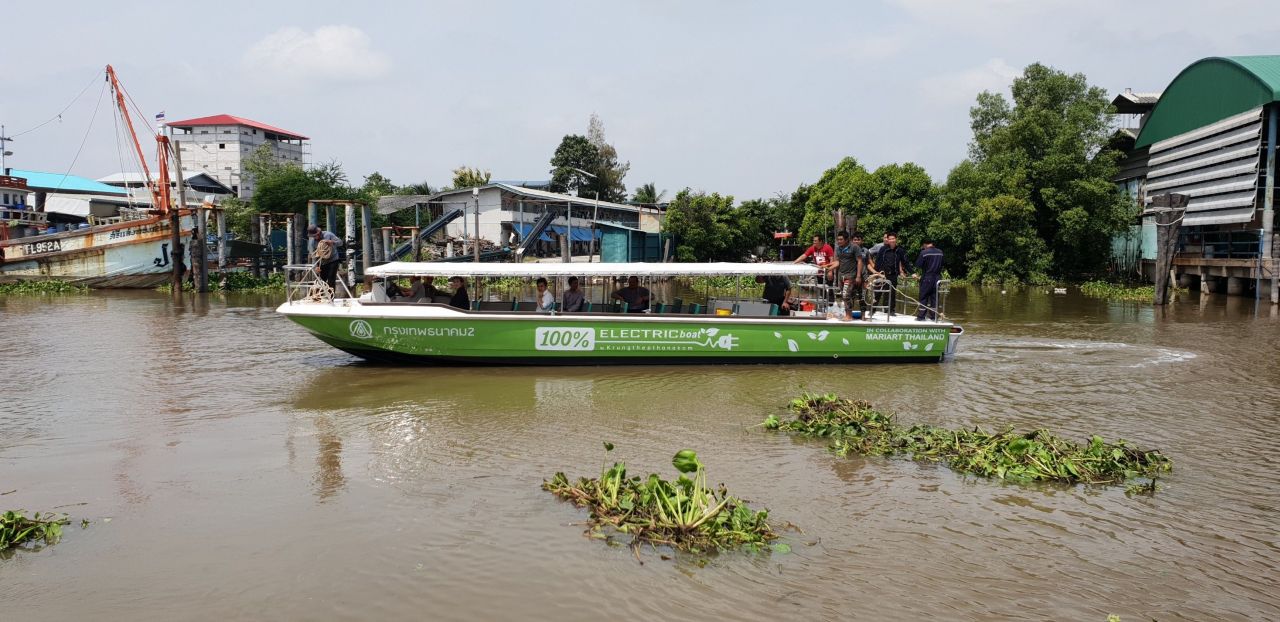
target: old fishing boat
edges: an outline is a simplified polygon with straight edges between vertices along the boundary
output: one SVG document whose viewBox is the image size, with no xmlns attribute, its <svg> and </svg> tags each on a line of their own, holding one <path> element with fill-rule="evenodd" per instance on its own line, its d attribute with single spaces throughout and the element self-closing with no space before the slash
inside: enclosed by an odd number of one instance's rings
<svg viewBox="0 0 1280 622">
<path fill-rule="evenodd" d="M 643 281 L 680 277 L 789 277 L 801 292 L 813 287 L 819 269 L 808 265 L 759 263 L 564 263 L 473 263 L 394 262 L 369 269 L 368 276 L 378 279 L 456 277 L 478 284 L 481 300 L 464 309 L 448 305 L 448 295 L 408 303 L 387 297 L 382 283 L 374 283 L 370 291 L 358 297 L 338 295 L 317 280 L 312 266 L 290 266 L 308 275 L 291 288 L 288 300 L 276 310 L 326 343 L 367 360 L 396 363 L 517 365 L 936 362 L 953 353 L 963 329 L 947 320 L 916 321 L 910 316 L 880 314 L 873 320 L 849 320 L 824 314 L 825 295 L 813 288 L 815 295 L 797 305 L 802 309 L 785 313 L 758 298 L 714 298 L 692 305 L 675 298 L 665 302 L 650 301 L 645 313 L 627 312 L 611 301 L 615 278 L 634 276 Z M 529 281 L 543 276 L 553 283 L 575 276 L 587 283 L 585 312 L 536 312 L 533 304 L 483 292 L 485 280 L 500 279 L 510 283 L 512 277 Z"/>
<path fill-rule="evenodd" d="M 92 287 L 154 287 L 167 281 L 173 271 L 172 231 L 176 223 L 182 236 L 190 236 L 194 221 L 193 210 L 181 209 L 177 219 L 171 210 L 178 210 L 169 199 L 168 156 L 168 138 L 158 134 L 159 157 L 157 179 L 153 179 L 126 105 L 124 92 L 112 68 L 107 66 L 107 79 L 120 114 L 132 139 L 133 154 L 141 165 L 152 198 L 149 206 L 121 207 L 116 215 L 76 226 L 68 226 L 49 222 L 48 213 L 39 210 L 28 197 L 27 179 L 13 175 L 0 176 L 0 256 L 0 282 L 31 281 L 57 279 Z"/>
</svg>

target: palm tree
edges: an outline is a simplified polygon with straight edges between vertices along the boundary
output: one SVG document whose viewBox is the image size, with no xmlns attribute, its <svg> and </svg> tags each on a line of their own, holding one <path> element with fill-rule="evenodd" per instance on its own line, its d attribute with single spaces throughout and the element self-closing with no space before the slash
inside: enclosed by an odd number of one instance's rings
<svg viewBox="0 0 1280 622">
<path fill-rule="evenodd" d="M 665 196 L 666 190 L 660 192 L 656 190 L 656 185 L 652 182 L 641 185 L 637 188 L 633 196 L 633 202 L 644 204 L 657 204 L 661 202 Z"/>
</svg>

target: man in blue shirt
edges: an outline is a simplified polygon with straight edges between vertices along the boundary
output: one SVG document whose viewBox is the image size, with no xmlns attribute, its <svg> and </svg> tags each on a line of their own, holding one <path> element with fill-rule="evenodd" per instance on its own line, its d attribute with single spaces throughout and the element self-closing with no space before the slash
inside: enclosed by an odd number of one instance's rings
<svg viewBox="0 0 1280 622">
<path fill-rule="evenodd" d="M 941 278 L 943 267 L 943 252 L 937 248 L 931 240 L 926 240 L 915 264 L 921 271 L 919 298 L 920 305 L 916 317 L 916 321 L 937 320 L 937 284 Z"/>
</svg>

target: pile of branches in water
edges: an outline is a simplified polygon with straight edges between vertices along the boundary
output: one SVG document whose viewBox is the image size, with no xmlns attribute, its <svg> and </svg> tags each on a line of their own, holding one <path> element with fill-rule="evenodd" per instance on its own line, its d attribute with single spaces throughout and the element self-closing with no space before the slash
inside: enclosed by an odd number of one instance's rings
<svg viewBox="0 0 1280 622">
<path fill-rule="evenodd" d="M 45 280 L 43 281 L 24 281 L 0 284 L 0 295 L 48 295 L 75 294 L 87 292 L 87 287 L 59 280 Z"/>
<path fill-rule="evenodd" d="M 0 551 L 18 547 L 24 544 L 42 541 L 47 544 L 53 544 L 62 536 L 62 526 L 69 523 L 67 516 L 62 514 L 47 514 L 42 516 L 38 511 L 32 517 L 25 517 L 23 509 L 14 511 L 7 511 L 0 515 Z"/>
<path fill-rule="evenodd" d="M 1136 478 L 1148 478 L 1148 482 L 1130 486 L 1129 491 L 1154 492 L 1156 476 L 1172 470 L 1172 461 L 1157 450 L 1148 451 L 1134 448 L 1121 439 L 1112 444 L 1095 435 L 1085 445 L 1071 442 L 1042 429 L 1023 434 L 1009 428 L 996 432 L 988 432 L 978 428 L 956 430 L 926 425 L 903 426 L 896 424 L 893 414 L 874 409 L 870 403 L 839 398 L 834 394 L 816 395 L 806 394 L 788 404 L 796 419 L 784 422 L 771 414 L 763 424 L 766 429 L 789 431 L 802 435 L 832 439 L 831 450 L 838 454 L 879 455 L 908 454 L 918 460 L 942 461 L 955 471 L 1016 481 L 1045 481 L 1092 484 L 1121 484 Z"/>
<path fill-rule="evenodd" d="M 581 478 L 574 484 L 562 472 L 543 482 L 542 488 L 563 499 L 590 510 L 590 533 L 597 537 L 608 537 L 614 532 L 630 535 L 632 548 L 642 544 L 665 545 L 681 551 L 705 552 L 739 548 L 758 550 L 778 537 L 767 522 L 767 511 L 754 511 L 739 499 L 729 495 L 723 484 L 714 490 L 707 485 L 705 468 L 691 449 L 676 453 L 671 463 L 682 474 L 673 482 L 656 475 L 628 477 L 625 463 L 617 462 L 603 470 L 599 478 Z M 777 550 L 785 550 L 785 545 L 774 545 Z M 612 444 L 605 443 L 606 451 L 612 450 Z"/>
</svg>

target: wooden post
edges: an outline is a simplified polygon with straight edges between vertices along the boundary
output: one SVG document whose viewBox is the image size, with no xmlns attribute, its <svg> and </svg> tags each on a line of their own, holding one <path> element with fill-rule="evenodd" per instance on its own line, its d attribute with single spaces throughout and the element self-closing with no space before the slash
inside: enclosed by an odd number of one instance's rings
<svg viewBox="0 0 1280 622">
<path fill-rule="evenodd" d="M 381 230 L 382 250 L 381 261 L 391 261 L 391 255 L 394 249 L 392 238 L 392 229 L 389 227 L 383 227 Z"/>
<path fill-rule="evenodd" d="M 294 255 L 296 250 L 296 239 L 294 230 L 295 224 L 295 219 L 291 217 L 286 221 L 286 265 L 296 264 Z"/>
<path fill-rule="evenodd" d="M 262 235 L 261 232 L 261 217 L 255 217 L 250 219 L 250 241 L 255 244 L 261 244 Z M 262 277 L 260 263 L 261 255 L 260 251 L 253 260 L 251 267 L 252 273 L 256 279 Z"/>
<path fill-rule="evenodd" d="M 308 200 L 307 209 L 307 219 L 306 226 L 302 227 L 303 235 L 307 240 L 305 254 L 309 261 L 310 252 L 314 250 L 314 240 L 310 236 L 306 236 L 306 230 L 312 225 L 319 226 L 319 220 L 318 205 Z"/>
<path fill-rule="evenodd" d="M 361 244 L 362 266 L 362 274 L 367 274 L 372 265 L 372 253 L 373 249 L 371 229 L 372 221 L 371 206 L 367 205 L 361 205 Z"/>
<path fill-rule="evenodd" d="M 220 273 L 225 273 L 227 268 L 227 257 L 228 253 L 227 242 L 227 227 L 225 210 L 219 209 L 215 211 L 217 235 L 218 233 L 217 258 L 218 269 Z"/>
<path fill-rule="evenodd" d="M 1154 274 L 1155 290 L 1154 305 L 1164 305 L 1169 299 L 1169 284 L 1173 258 L 1175 253 L 1181 220 L 1190 197 L 1184 194 L 1175 194 L 1167 193 L 1153 197 L 1151 207 L 1155 215 L 1157 230 L 1157 256 Z"/>
<path fill-rule="evenodd" d="M 332 232 L 337 232 L 336 205 L 331 203 L 325 205 L 325 221 L 326 225 L 325 229 Z"/>
<path fill-rule="evenodd" d="M 355 205 L 347 202 L 344 206 L 344 250 L 347 255 L 347 264 L 348 282 L 349 286 L 354 287 L 356 275 L 355 262 L 355 253 L 354 248 L 357 243 L 358 238 L 355 230 Z"/>
<path fill-rule="evenodd" d="M 413 261 L 421 261 L 421 241 L 419 237 L 420 229 L 416 226 L 411 228 L 412 241 L 411 245 L 412 249 Z"/>
<path fill-rule="evenodd" d="M 309 245 L 315 240 L 307 235 L 307 227 L 304 214 L 293 214 L 291 218 L 294 224 L 294 234 L 295 238 L 290 242 L 296 246 L 294 257 L 300 264 L 311 264 L 310 251 Z"/>
<path fill-rule="evenodd" d="M 1277 271 L 1280 267 L 1280 263 L 1275 260 L 1276 255 L 1274 247 L 1274 199 L 1276 190 L 1275 179 L 1277 172 L 1276 157 L 1277 125 L 1280 121 L 1280 104 L 1272 103 L 1269 108 L 1267 137 L 1268 143 L 1266 155 L 1266 177 L 1261 225 L 1262 233 L 1261 255 L 1263 260 L 1260 265 L 1270 264 L 1272 269 L 1270 300 L 1272 304 L 1280 304 L 1280 275 Z"/>
</svg>

